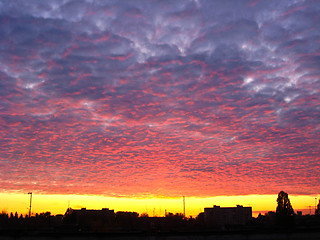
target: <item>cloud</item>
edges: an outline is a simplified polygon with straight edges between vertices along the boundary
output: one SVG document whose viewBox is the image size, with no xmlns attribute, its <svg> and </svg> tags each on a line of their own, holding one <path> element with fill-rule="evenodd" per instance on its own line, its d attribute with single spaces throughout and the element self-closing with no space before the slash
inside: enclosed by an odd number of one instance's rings
<svg viewBox="0 0 320 240">
<path fill-rule="evenodd" d="M 284 187 L 293 194 L 314 194 L 320 190 L 314 183 L 319 181 L 319 68 L 318 18 L 320 9 L 318 2 L 308 1 L 247 1 L 175 1 L 171 2 L 151 1 L 120 2 L 116 1 L 52 1 L 48 2 L 30 1 L 1 1 L 0 6 L 0 32 L 2 39 L 0 46 L 0 110 L 0 189 L 5 190 L 30 190 L 48 193 L 80 193 L 119 196 L 179 196 L 183 193 L 192 196 L 230 195 L 239 194 L 268 194 L 277 192 Z"/>
</svg>

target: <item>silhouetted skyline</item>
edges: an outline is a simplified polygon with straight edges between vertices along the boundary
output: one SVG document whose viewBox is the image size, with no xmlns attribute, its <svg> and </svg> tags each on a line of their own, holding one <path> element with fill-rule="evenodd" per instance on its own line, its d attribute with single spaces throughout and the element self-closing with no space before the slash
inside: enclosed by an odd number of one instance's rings
<svg viewBox="0 0 320 240">
<path fill-rule="evenodd" d="M 115 234 L 123 237 L 122 234 L 131 233 L 130 237 L 137 236 L 143 237 L 141 234 L 165 234 L 165 236 L 177 233 L 180 234 L 185 234 L 189 233 L 198 236 L 205 234 L 225 234 L 226 231 L 230 234 L 245 234 L 247 237 L 252 234 L 266 234 L 279 233 L 283 232 L 290 235 L 300 234 L 309 236 L 317 233 L 320 229 L 320 216 L 319 212 L 320 206 L 320 200 L 314 215 L 302 215 L 299 211 L 295 214 L 290 202 L 288 194 L 284 191 L 280 191 L 277 200 L 277 209 L 275 213 L 271 211 L 265 214 L 259 214 L 257 218 L 252 217 L 252 207 L 238 205 L 235 207 L 222 207 L 215 205 L 211 207 L 204 208 L 203 212 L 199 213 L 197 217 L 187 217 L 182 213 L 172 213 L 166 211 L 165 216 L 161 217 L 155 216 L 150 216 L 146 213 L 141 214 L 130 211 L 115 211 L 109 208 L 95 209 L 85 209 L 87 208 L 76 209 L 68 208 L 64 214 L 54 216 L 48 211 L 30 217 L 30 215 L 9 214 L 2 212 L 0 215 L 0 235 L 9 236 L 26 236 L 31 233 L 34 237 L 40 234 L 42 236 L 54 233 L 56 237 L 65 235 L 76 234 L 96 233 Z"/>
</svg>

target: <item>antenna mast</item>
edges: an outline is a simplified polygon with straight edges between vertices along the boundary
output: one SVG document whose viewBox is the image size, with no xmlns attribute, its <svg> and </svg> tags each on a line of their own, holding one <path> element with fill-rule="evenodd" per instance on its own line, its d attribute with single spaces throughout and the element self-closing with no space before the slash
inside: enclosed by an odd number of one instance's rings
<svg viewBox="0 0 320 240">
<path fill-rule="evenodd" d="M 185 218 L 185 196 L 183 196 L 183 214 Z"/>
<path fill-rule="evenodd" d="M 29 195 L 30 193 L 30 200 L 29 213 L 29 219 L 31 217 L 31 213 L 32 201 L 32 192 L 28 192 Z"/>
</svg>

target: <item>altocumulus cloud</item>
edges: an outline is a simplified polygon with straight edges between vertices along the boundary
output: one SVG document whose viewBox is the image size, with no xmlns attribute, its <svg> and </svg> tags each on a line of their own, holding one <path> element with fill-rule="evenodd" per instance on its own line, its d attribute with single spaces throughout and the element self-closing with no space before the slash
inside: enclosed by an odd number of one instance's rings
<svg viewBox="0 0 320 240">
<path fill-rule="evenodd" d="M 312 194 L 320 191 L 319 135 L 320 131 L 320 3 L 316 1 L 138 1 L 12 1 L 1 0 L 0 5 L 0 131 L 0 188 L 4 191 L 17 190 L 50 193 L 71 193 L 102 194 L 110 196 L 176 196 L 180 195 L 201 196 L 274 193 L 282 189 L 297 194 Z"/>
</svg>

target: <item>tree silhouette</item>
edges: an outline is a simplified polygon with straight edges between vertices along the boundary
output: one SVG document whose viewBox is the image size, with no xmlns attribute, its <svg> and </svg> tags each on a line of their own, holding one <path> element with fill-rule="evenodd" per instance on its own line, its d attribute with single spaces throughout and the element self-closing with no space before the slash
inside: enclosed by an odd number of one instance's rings
<svg viewBox="0 0 320 240">
<path fill-rule="evenodd" d="M 276 210 L 276 217 L 277 225 L 280 227 L 292 227 L 294 224 L 294 211 L 291 204 L 287 193 L 283 191 L 280 191 L 278 195 L 277 202 L 278 204 Z"/>
<path fill-rule="evenodd" d="M 320 198 L 316 209 L 315 214 L 320 216 Z"/>
<path fill-rule="evenodd" d="M 291 205 L 290 201 L 288 197 L 288 194 L 283 191 L 279 192 L 277 200 L 278 205 L 277 206 L 276 213 L 277 215 L 286 216 L 292 216 L 294 215 L 294 211 Z"/>
</svg>

